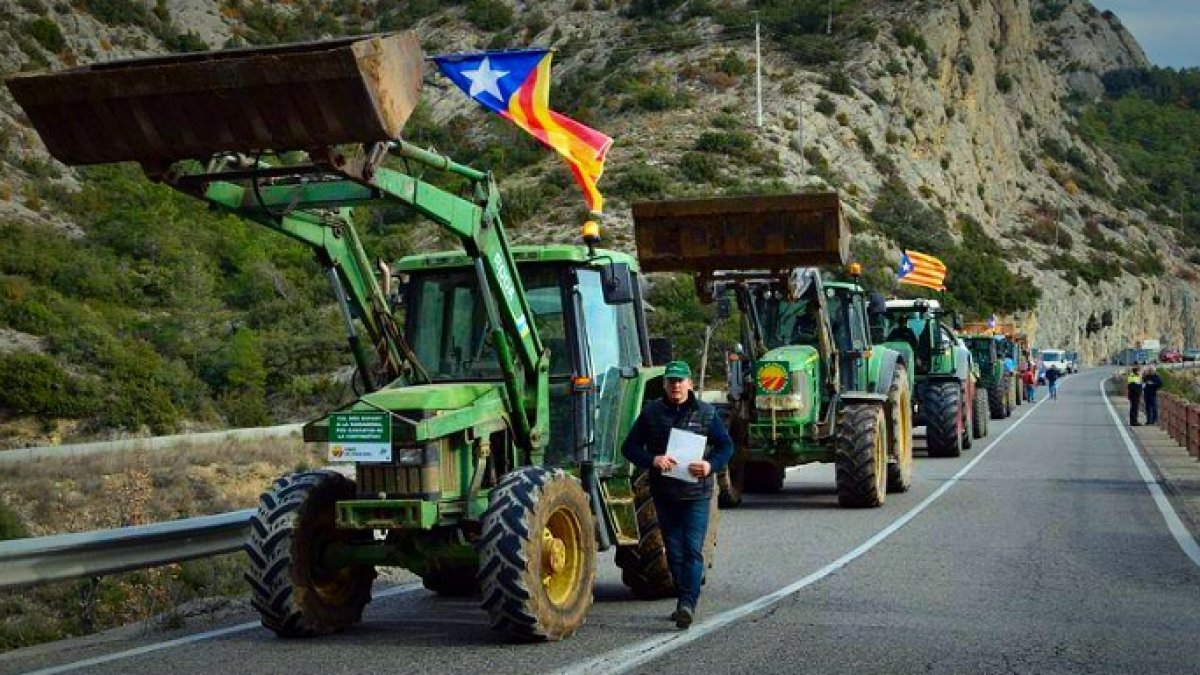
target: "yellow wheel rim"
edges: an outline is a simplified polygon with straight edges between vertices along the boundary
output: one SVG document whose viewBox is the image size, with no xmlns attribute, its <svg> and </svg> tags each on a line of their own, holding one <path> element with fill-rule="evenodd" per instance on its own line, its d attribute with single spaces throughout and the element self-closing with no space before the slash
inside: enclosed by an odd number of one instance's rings
<svg viewBox="0 0 1200 675">
<path fill-rule="evenodd" d="M 897 409 L 900 420 L 898 432 L 900 436 L 897 447 L 897 458 L 902 471 L 907 471 L 912 455 L 912 411 L 910 395 L 907 389 L 902 389 Z"/>
<path fill-rule="evenodd" d="M 577 517 L 569 508 L 559 507 L 551 513 L 543 530 L 540 545 L 542 583 L 551 602 L 557 605 L 564 605 L 576 594 L 581 583 L 584 568 L 582 537 L 582 528 Z"/>
</svg>

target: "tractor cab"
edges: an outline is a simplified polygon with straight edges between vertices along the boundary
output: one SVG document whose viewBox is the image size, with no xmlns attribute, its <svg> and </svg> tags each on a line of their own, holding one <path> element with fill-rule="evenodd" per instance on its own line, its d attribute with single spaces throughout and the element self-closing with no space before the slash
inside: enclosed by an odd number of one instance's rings
<svg viewBox="0 0 1200 675">
<path fill-rule="evenodd" d="M 628 383 L 621 373 L 631 374 L 649 360 L 648 340 L 643 330 L 640 288 L 635 261 L 625 254 L 603 250 L 593 259 L 577 246 L 529 247 L 512 248 L 534 326 L 548 352 L 550 439 L 541 465 L 571 467 L 584 455 L 583 448 L 592 444 L 591 460 L 599 466 L 610 464 L 618 455 L 620 442 L 616 404 Z M 501 382 L 508 345 L 498 347 L 483 292 L 470 259 L 460 251 L 409 256 L 398 261 L 392 271 L 403 279 L 393 299 L 404 308 L 403 332 L 432 383 Z M 613 295 L 613 264 L 630 271 L 625 281 L 616 281 L 629 291 Z"/>
</svg>

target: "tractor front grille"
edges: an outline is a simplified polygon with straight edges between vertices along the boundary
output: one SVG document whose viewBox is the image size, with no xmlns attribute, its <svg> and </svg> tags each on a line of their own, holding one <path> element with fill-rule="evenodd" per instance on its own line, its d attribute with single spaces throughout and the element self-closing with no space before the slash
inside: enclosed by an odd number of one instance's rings
<svg viewBox="0 0 1200 675">
<path fill-rule="evenodd" d="M 438 499 L 440 495 L 439 466 L 404 467 L 391 464 L 368 464 L 358 463 L 357 468 L 357 490 L 359 497 L 364 499 L 387 498 L 405 498 Z"/>
</svg>

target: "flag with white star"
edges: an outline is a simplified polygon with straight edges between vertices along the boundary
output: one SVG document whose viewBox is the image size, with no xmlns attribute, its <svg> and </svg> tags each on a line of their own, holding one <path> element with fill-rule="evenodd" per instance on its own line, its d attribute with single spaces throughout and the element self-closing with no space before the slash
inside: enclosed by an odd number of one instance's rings
<svg viewBox="0 0 1200 675">
<path fill-rule="evenodd" d="M 897 275 L 897 283 L 920 286 L 936 290 L 946 290 L 944 285 L 947 269 L 943 262 L 934 256 L 906 249 L 903 253 Z"/>
<path fill-rule="evenodd" d="M 604 202 L 595 184 L 602 174 L 605 156 L 613 141 L 610 137 L 549 109 L 549 95 L 551 52 L 545 49 L 508 51 L 435 56 L 433 60 L 442 72 L 475 101 L 506 118 L 564 157 L 582 189 L 590 211 L 600 213 Z"/>
</svg>

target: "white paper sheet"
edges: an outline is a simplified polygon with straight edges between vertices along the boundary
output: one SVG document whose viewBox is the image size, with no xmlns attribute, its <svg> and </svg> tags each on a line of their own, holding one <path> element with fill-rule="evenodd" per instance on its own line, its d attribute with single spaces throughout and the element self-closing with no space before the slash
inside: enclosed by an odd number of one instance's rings
<svg viewBox="0 0 1200 675">
<path fill-rule="evenodd" d="M 687 468 L 690 463 L 702 460 L 707 440 L 705 436 L 679 429 L 671 429 L 666 450 L 667 455 L 676 459 L 677 465 L 672 469 L 665 471 L 662 475 L 689 482 L 699 482 L 697 478 L 689 473 Z"/>
</svg>

